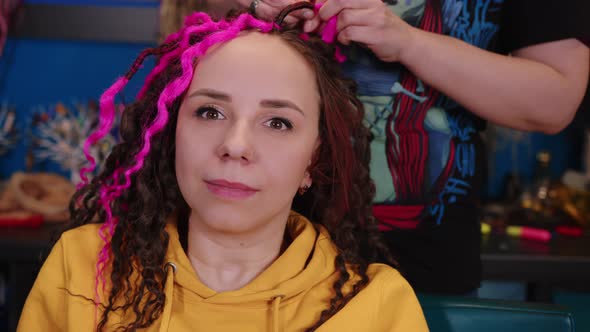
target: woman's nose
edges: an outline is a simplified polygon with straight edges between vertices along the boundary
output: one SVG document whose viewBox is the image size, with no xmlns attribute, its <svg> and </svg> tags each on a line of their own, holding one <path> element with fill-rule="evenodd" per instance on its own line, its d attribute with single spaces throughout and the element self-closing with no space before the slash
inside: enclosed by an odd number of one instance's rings
<svg viewBox="0 0 590 332">
<path fill-rule="evenodd" d="M 254 154 L 253 139 L 250 126 L 244 121 L 237 121 L 231 125 L 225 134 L 223 140 L 218 148 L 218 153 L 219 157 L 225 160 L 238 160 L 242 163 L 248 163 L 252 162 L 255 156 Z"/>
</svg>

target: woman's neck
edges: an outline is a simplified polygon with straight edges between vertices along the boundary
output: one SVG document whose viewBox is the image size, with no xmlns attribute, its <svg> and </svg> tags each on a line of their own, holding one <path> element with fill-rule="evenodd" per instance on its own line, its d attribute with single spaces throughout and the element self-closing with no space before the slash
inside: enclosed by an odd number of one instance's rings
<svg viewBox="0 0 590 332">
<path fill-rule="evenodd" d="M 254 279 L 276 260 L 283 249 L 286 220 L 282 223 L 273 222 L 265 224 L 265 226 L 254 232 L 240 234 L 219 232 L 207 227 L 195 220 L 189 218 L 187 255 L 201 282 L 213 290 L 219 292 L 235 290 L 240 289 Z"/>
</svg>

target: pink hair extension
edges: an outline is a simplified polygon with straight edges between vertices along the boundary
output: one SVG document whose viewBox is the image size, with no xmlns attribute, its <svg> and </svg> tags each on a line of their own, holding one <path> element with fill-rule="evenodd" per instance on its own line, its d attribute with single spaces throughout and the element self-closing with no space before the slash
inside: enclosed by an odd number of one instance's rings
<svg viewBox="0 0 590 332">
<path fill-rule="evenodd" d="M 100 128 L 89 137 L 85 143 L 84 147 L 86 156 L 91 163 L 91 167 L 84 169 L 85 172 L 92 171 L 95 166 L 94 159 L 88 153 L 90 146 L 106 135 L 112 126 L 115 112 L 114 98 L 124 87 L 139 69 L 147 56 L 161 54 L 175 49 L 176 45 L 172 44 L 166 44 L 162 47 L 143 51 L 134 62 L 131 68 L 124 77 L 119 79 L 114 85 L 105 92 L 101 98 L 100 104 L 101 108 L 100 123 Z M 99 229 L 99 235 L 105 244 L 99 253 L 97 264 L 97 272 L 95 280 L 95 301 L 98 305 L 100 299 L 99 294 L 99 285 L 102 284 L 102 290 L 104 291 L 106 283 L 103 272 L 108 262 L 110 255 L 110 240 L 113 236 L 115 227 L 117 223 L 117 219 L 113 218 L 110 204 L 118 195 L 112 193 L 108 184 L 104 184 L 100 191 L 100 201 L 106 214 L 106 219 Z M 113 185 L 117 183 L 117 180 L 123 169 L 119 168 L 114 171 L 112 178 Z M 86 184 L 88 181 L 84 173 L 83 179 Z"/>
<path fill-rule="evenodd" d="M 335 46 L 335 52 L 334 56 L 336 60 L 340 63 L 343 63 L 346 59 L 346 58 L 342 53 L 339 47 L 337 46 Z M 302 40 L 307 41 L 311 38 L 310 37 L 309 34 L 305 33 L 301 33 L 299 36 Z M 326 41 L 324 40 L 326 39 L 322 38 L 323 41 Z"/>
<path fill-rule="evenodd" d="M 327 43 L 333 43 L 336 37 L 337 31 L 337 20 L 336 16 L 334 16 L 329 19 L 324 29 L 321 34 L 322 36 L 322 40 Z"/>
<path fill-rule="evenodd" d="M 179 43 L 179 47 L 175 50 L 164 55 L 160 60 L 158 64 L 148 75 L 143 86 L 137 96 L 137 98 L 142 98 L 153 80 L 168 66 L 170 60 L 180 54 L 189 47 L 190 37 L 194 34 L 215 30 L 226 29 L 230 24 L 226 21 L 214 22 L 206 13 L 196 12 L 185 19 L 184 27 L 179 31 L 168 36 L 165 43 Z"/>
<path fill-rule="evenodd" d="M 211 46 L 228 41 L 236 37 L 240 31 L 247 27 L 253 27 L 258 28 L 265 33 L 272 29 L 272 23 L 263 22 L 258 20 L 247 14 L 243 14 L 233 21 L 227 30 L 212 34 L 204 39 L 199 43 L 184 51 L 181 60 L 183 71 L 183 75 L 165 87 L 158 101 L 158 112 L 154 121 L 150 127 L 146 129 L 143 139 L 143 144 L 135 159 L 136 163 L 124 172 L 125 180 L 122 185 L 115 184 L 106 188 L 103 194 L 104 199 L 103 203 L 111 201 L 120 195 L 124 190 L 128 189 L 131 183 L 131 175 L 138 171 L 143 166 L 143 162 L 150 150 L 151 146 L 151 137 L 160 131 L 167 124 L 168 116 L 167 105 L 183 93 L 188 87 L 194 73 L 193 68 L 193 59 L 204 54 Z"/>
<path fill-rule="evenodd" d="M 214 33 L 210 35 L 197 44 L 184 51 L 181 57 L 181 61 L 183 72 L 182 76 L 178 78 L 165 87 L 158 101 L 158 113 L 151 127 L 146 130 L 143 139 L 144 143 L 141 149 L 136 156 L 136 164 L 125 171 L 125 183 L 114 188 L 117 192 L 117 197 L 122 190 L 129 188 L 131 182 L 130 177 L 142 167 L 144 158 L 149 153 L 151 145 L 151 137 L 162 129 L 167 122 L 168 116 L 167 105 L 182 94 L 188 87 L 194 74 L 193 64 L 193 59 L 197 57 L 205 54 L 210 47 L 217 44 L 226 42 L 236 37 L 240 31 L 247 27 L 253 27 L 258 28 L 265 33 L 272 29 L 272 23 L 268 23 L 260 21 L 247 14 L 242 14 L 229 26 L 227 30 Z"/>
<path fill-rule="evenodd" d="M 117 219 L 112 217 L 112 211 L 109 202 L 113 201 L 115 197 L 107 197 L 107 185 L 105 184 L 100 192 L 100 201 L 105 211 L 106 216 L 106 220 L 99 229 L 99 236 L 105 244 L 99 253 L 96 267 L 97 271 L 95 282 L 95 297 L 96 303 L 99 303 L 98 288 L 101 283 L 103 292 L 106 284 L 103 271 L 108 262 L 110 254 L 110 248 L 108 244 L 110 244 L 110 240 L 114 234 L 115 225 L 117 224 Z M 112 177 L 113 181 L 119 178 L 123 169 L 120 167 L 115 170 Z"/>
<path fill-rule="evenodd" d="M 95 277 L 95 299 L 94 297 L 95 307 L 94 309 L 95 313 L 95 326 L 97 325 L 98 311 L 98 307 L 101 301 L 100 298 L 99 287 L 104 294 L 106 287 L 106 280 L 104 274 L 104 270 L 108 263 L 110 255 L 110 247 L 106 244 L 100 251 L 98 256 L 98 260 L 96 266 L 97 271 Z M 106 243 L 110 243 L 110 238 L 112 238 L 112 234 L 109 229 L 109 236 L 105 235 L 105 223 L 99 229 L 98 233 L 100 238 Z M 110 214 L 110 207 L 108 212 Z"/>
<path fill-rule="evenodd" d="M 331 16 L 327 22 L 325 27 L 320 33 L 321 37 L 323 41 L 329 44 L 334 43 L 336 38 L 337 32 L 337 16 Z M 346 59 L 346 58 L 342 53 L 339 47 L 335 44 L 335 52 L 334 57 L 339 63 L 343 63 Z M 313 10 L 317 13 L 323 4 L 324 3 L 316 3 Z"/>
<path fill-rule="evenodd" d="M 343 54 L 338 46 L 335 46 L 335 52 L 334 56 L 337 62 L 342 63 L 346 61 L 346 56 Z"/>
<path fill-rule="evenodd" d="M 100 201 L 106 215 L 106 219 L 99 229 L 99 236 L 105 244 L 99 253 L 96 266 L 97 272 L 95 278 L 95 301 L 97 305 L 100 301 L 99 292 L 99 285 L 102 285 L 102 291 L 104 292 L 106 285 L 104 274 L 104 270 L 110 258 L 110 240 L 114 234 L 115 227 L 118 221 L 117 218 L 113 218 L 110 204 L 114 199 L 116 197 L 109 197 L 107 190 L 109 189 L 105 183 L 100 192 Z M 119 177 L 123 169 L 119 168 L 114 171 L 113 180 L 114 182 Z"/>
<path fill-rule="evenodd" d="M 109 132 L 112 126 L 115 116 L 115 109 L 114 98 L 125 86 L 128 82 L 128 77 L 121 77 L 109 88 L 106 91 L 100 98 L 100 117 L 99 126 L 87 139 L 84 144 L 83 150 L 86 157 L 90 164 L 90 166 L 82 168 L 80 171 L 80 177 L 84 185 L 88 184 L 88 180 L 86 173 L 91 172 L 95 169 L 96 165 L 95 159 L 91 156 L 90 151 L 91 146 L 95 144 Z"/>
<path fill-rule="evenodd" d="M 153 81 L 169 64 L 170 60 L 182 53 L 189 45 L 189 41 L 192 34 L 210 31 L 219 29 L 219 24 L 210 20 L 201 25 L 183 28 L 179 33 L 183 32 L 182 38 L 179 38 L 174 41 L 179 42 L 179 47 L 175 50 L 166 54 L 162 57 L 157 65 L 148 75 L 143 86 L 137 96 L 140 99 L 144 97 L 146 91 Z M 174 33 L 171 37 L 175 35 Z"/>
<path fill-rule="evenodd" d="M 263 32 L 271 31 L 274 24 L 260 21 L 247 14 L 240 15 L 237 19 L 231 22 L 222 21 L 218 23 L 212 22 L 206 14 L 198 13 L 186 19 L 188 23 L 195 21 L 205 22 L 202 26 L 188 27 L 181 30 L 178 34 L 169 36 L 169 40 L 183 36 L 178 48 L 170 48 L 168 53 L 162 57 L 159 65 L 150 73 L 150 77 L 144 88 L 145 89 L 158 73 L 153 73 L 157 71 L 161 72 L 173 57 L 170 53 L 177 55 L 182 51 L 181 62 L 183 72 L 181 76 L 165 87 L 158 100 L 156 117 L 150 126 L 145 129 L 142 147 L 135 157 L 135 164 L 125 170 L 121 168 L 116 169 L 112 177 L 112 184 L 104 183 L 100 191 L 100 202 L 105 212 L 105 220 L 99 231 L 99 235 L 105 244 L 99 253 L 96 268 L 97 272 L 95 280 L 95 294 L 97 306 L 100 300 L 99 291 L 100 283 L 104 292 L 106 282 L 104 276 L 104 271 L 110 258 L 111 250 L 110 245 L 118 220 L 112 216 L 111 203 L 131 186 L 131 176 L 142 168 L 146 157 L 151 149 L 151 138 L 163 129 L 168 121 L 168 114 L 167 106 L 184 92 L 188 88 L 194 73 L 194 58 L 205 54 L 211 46 L 228 41 L 238 36 L 241 31 L 246 28 L 256 28 Z M 106 128 L 114 115 L 112 101 L 114 97 L 134 74 L 144 57 L 140 56 L 129 73 L 125 77 L 118 80 L 101 98 L 101 129 Z M 190 36 L 195 33 L 208 32 L 212 32 L 199 43 L 188 48 Z M 92 137 L 94 143 L 105 135 L 99 131 Z M 120 184 L 118 180 L 124 174 L 124 183 Z M 92 158 L 88 153 L 87 158 Z"/>
<path fill-rule="evenodd" d="M 143 138 L 143 144 L 141 149 L 136 156 L 136 164 L 125 171 L 125 180 L 124 184 L 113 187 L 115 197 L 119 196 L 122 191 L 129 188 L 131 181 L 130 176 L 142 168 L 144 158 L 149 153 L 151 145 L 151 137 L 161 130 L 167 122 L 168 116 L 167 105 L 182 94 L 188 87 L 192 78 L 194 73 L 193 66 L 194 66 L 193 59 L 199 56 L 204 55 L 211 46 L 228 41 L 236 37 L 240 31 L 247 27 L 253 27 L 258 28 L 265 33 L 272 29 L 272 23 L 268 23 L 260 21 L 247 14 L 242 14 L 229 26 L 227 30 L 213 33 L 197 44 L 184 51 L 181 58 L 181 62 L 183 70 L 183 75 L 165 87 L 158 101 L 158 112 L 156 118 L 150 127 L 146 131 Z"/>
<path fill-rule="evenodd" d="M 84 185 L 88 184 L 88 179 L 86 174 L 93 171 L 96 167 L 96 163 L 94 159 L 90 154 L 90 148 L 106 135 L 111 129 L 113 124 L 116 112 L 116 108 L 114 101 L 117 94 L 121 92 L 128 82 L 140 68 L 146 57 L 150 55 L 156 55 L 168 52 L 176 46 L 174 45 L 166 44 L 161 47 L 146 49 L 138 56 L 125 76 L 118 79 L 100 98 L 100 119 L 99 128 L 92 133 L 85 142 L 83 149 L 85 155 L 90 165 L 81 169 L 79 174 L 83 182 L 77 186 L 80 188 Z"/>
</svg>

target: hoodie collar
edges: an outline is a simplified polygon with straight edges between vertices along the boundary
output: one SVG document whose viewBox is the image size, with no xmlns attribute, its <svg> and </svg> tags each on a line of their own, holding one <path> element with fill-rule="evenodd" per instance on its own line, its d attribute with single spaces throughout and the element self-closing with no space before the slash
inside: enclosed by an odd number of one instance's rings
<svg viewBox="0 0 590 332">
<path fill-rule="evenodd" d="M 293 240 L 287 249 L 264 271 L 252 281 L 238 290 L 225 292 L 216 292 L 205 285 L 200 281 L 180 243 L 176 223 L 176 218 L 172 217 L 166 227 L 168 233 L 170 237 L 166 260 L 174 264 L 177 268 L 174 278 L 175 283 L 179 286 L 203 299 L 207 302 L 219 304 L 259 303 L 265 306 L 274 298 L 281 295 L 281 301 L 285 301 L 323 281 L 335 272 L 334 261 L 337 254 L 337 250 L 329 239 L 327 231 L 322 226 L 317 226 L 319 230 L 306 218 L 292 211 L 286 228 Z"/>
</svg>

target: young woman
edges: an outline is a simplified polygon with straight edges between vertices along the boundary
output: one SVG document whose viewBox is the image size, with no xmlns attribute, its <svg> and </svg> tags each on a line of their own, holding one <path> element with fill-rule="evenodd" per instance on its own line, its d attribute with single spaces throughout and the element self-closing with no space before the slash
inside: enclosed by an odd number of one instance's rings
<svg viewBox="0 0 590 332">
<path fill-rule="evenodd" d="M 19 331 L 101 331 L 146 329 L 156 331 L 428 331 L 422 312 L 412 288 L 398 272 L 387 265 L 370 264 L 384 254 L 371 208 L 375 188 L 369 177 L 369 132 L 362 124 L 364 114 L 352 83 L 341 76 L 333 48 L 319 38 L 260 21 L 245 13 L 232 21 L 212 22 L 207 15 L 198 13 L 188 18 L 185 26 L 162 45 L 143 54 L 128 75 L 118 80 L 103 96 L 101 128 L 89 138 L 88 146 L 98 140 L 110 127 L 114 113 L 113 100 L 149 53 L 161 56 L 135 103 L 124 110 L 121 128 L 122 141 L 112 152 L 102 172 L 77 192 L 71 206 L 73 221 L 70 231 L 64 232 L 48 257 L 27 300 L 19 324 Z M 307 196 L 313 203 L 313 223 L 290 209 L 296 196 Z"/>
</svg>

